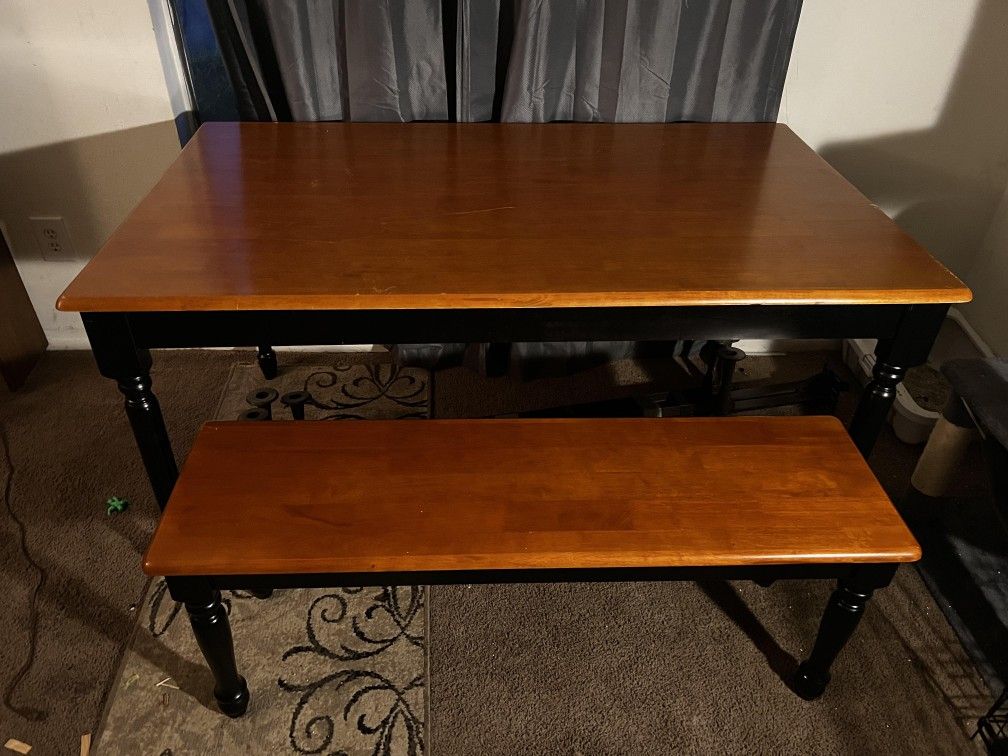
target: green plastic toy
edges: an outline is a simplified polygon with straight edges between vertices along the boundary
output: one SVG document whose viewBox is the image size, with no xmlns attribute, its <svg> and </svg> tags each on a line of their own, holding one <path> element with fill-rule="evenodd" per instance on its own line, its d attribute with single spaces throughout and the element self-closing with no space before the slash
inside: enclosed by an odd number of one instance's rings
<svg viewBox="0 0 1008 756">
<path fill-rule="evenodd" d="M 120 513 L 126 510 L 129 505 L 129 500 L 114 496 L 113 496 L 106 500 L 107 511 L 107 515 L 111 515 L 115 512 Z"/>
</svg>

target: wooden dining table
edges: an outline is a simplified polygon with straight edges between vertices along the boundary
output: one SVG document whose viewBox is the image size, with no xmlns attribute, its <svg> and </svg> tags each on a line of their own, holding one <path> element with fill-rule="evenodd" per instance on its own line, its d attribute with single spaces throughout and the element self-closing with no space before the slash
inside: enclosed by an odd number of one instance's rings
<svg viewBox="0 0 1008 756">
<path fill-rule="evenodd" d="M 151 349 L 376 343 L 736 339 L 878 338 L 873 374 L 848 429 L 861 453 L 867 457 L 885 421 L 904 372 L 926 359 L 949 305 L 969 301 L 969 290 L 783 124 L 529 124 L 207 123 L 201 127 L 170 168 L 60 297 L 57 309 L 80 312 L 101 374 L 117 382 L 157 501 L 164 508 L 179 472 L 150 376 Z"/>
</svg>

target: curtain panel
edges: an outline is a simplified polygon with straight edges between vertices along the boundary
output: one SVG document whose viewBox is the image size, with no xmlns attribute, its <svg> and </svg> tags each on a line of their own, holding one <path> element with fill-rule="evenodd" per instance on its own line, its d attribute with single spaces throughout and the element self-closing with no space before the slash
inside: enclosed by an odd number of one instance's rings
<svg viewBox="0 0 1008 756">
<path fill-rule="evenodd" d="M 775 121 L 802 0 L 301 0 L 207 0 L 227 68 L 236 88 L 242 119 L 394 121 L 435 120 L 530 122 L 558 121 L 656 122 L 669 121 Z"/>
<path fill-rule="evenodd" d="M 464 121 L 549 122 L 775 121 L 801 6 L 801 0 L 206 0 L 242 120 Z M 702 343 L 641 344 L 602 342 L 579 344 L 513 344 L 526 378 L 543 369 L 571 371 L 631 355 L 696 353 Z M 466 353 L 465 344 L 396 345 L 397 360 L 430 366 L 458 363 Z M 488 347 L 480 344 L 475 362 L 486 366 Z"/>
</svg>

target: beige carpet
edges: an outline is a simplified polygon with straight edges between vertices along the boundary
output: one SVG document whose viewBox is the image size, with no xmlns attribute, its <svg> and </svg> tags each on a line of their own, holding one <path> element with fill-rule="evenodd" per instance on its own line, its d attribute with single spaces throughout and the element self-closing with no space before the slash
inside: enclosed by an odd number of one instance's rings
<svg viewBox="0 0 1008 756">
<path fill-rule="evenodd" d="M 634 584 L 438 587 L 430 597 L 430 753 L 646 753 L 739 751 L 813 753 L 972 752 L 964 727 L 982 711 L 990 697 L 953 639 L 941 614 L 910 569 L 902 571 L 896 585 L 879 596 L 847 653 L 838 662 L 834 684 L 822 700 L 809 705 L 791 696 L 776 674 L 807 649 L 828 586 L 780 583 L 763 590 L 751 585 Z M 48 354 L 23 393 L 0 398 L 0 420 L 8 433 L 15 472 L 10 503 L 26 525 L 29 550 L 48 575 L 39 593 L 40 632 L 34 661 L 0 712 L 0 740 L 17 736 L 42 753 L 76 753 L 81 732 L 93 732 L 131 626 L 144 582 L 138 563 L 156 517 L 114 386 L 98 376 L 88 354 Z M 682 370 L 665 365 L 602 368 L 571 380 L 551 379 L 524 386 L 455 369 L 437 377 L 437 413 L 446 417 L 506 410 L 516 404 L 544 405 L 561 395 L 580 401 L 616 393 L 627 374 L 668 384 Z M 155 382 L 180 459 L 200 422 L 212 415 L 231 366 L 249 354 L 168 352 L 156 355 Z M 8 610 L 0 615 L 0 683 L 8 686 L 29 655 L 29 609 L 37 575 L 17 548 L 17 529 L 5 514 L 0 541 L 0 582 Z M 177 672 L 179 688 L 159 691 L 200 699 L 209 688 L 203 667 L 179 665 L 179 651 L 160 644 L 141 656 L 166 677 Z M 308 653 L 261 672 L 277 689 L 257 696 L 286 695 L 275 682 L 283 676 L 296 685 L 319 681 L 329 667 Z M 891 492 L 906 483 L 907 456 L 887 434 L 872 464 Z M 746 367 L 754 376 L 802 373 L 819 358 L 757 360 Z M 125 515 L 106 517 L 102 502 L 110 494 L 127 495 L 134 503 Z M 214 733 L 196 730 L 175 753 L 204 753 Z M 218 752 L 264 752 L 263 743 L 253 737 L 237 737 Z M 236 596 L 234 610 L 260 613 L 270 603 Z M 284 642 L 305 645 L 307 621 Z M 319 355 L 308 355 L 303 364 L 319 364 Z M 244 658 L 247 673 L 258 662 Z M 32 721 L 33 708 L 46 718 Z"/>
<path fill-rule="evenodd" d="M 660 754 L 683 753 L 872 754 L 974 753 L 968 734 L 988 694 L 913 568 L 901 570 L 894 584 L 877 595 L 849 646 L 835 665 L 833 682 L 822 699 L 808 704 L 792 693 L 782 680 L 808 652 L 830 587 L 821 581 L 778 582 L 766 590 L 751 583 L 619 583 L 559 585 L 441 586 L 431 589 L 431 754 Z"/>
</svg>

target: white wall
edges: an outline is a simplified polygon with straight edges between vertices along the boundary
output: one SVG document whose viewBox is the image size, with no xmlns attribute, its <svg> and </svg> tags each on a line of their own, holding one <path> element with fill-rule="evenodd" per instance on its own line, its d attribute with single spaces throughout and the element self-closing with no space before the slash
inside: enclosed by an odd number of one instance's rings
<svg viewBox="0 0 1008 756">
<path fill-rule="evenodd" d="M 996 351 L 1008 355 L 1008 327 L 1000 302 L 1008 293 L 1008 231 L 991 231 L 995 218 L 1008 214 L 1008 201 L 1001 203 L 1008 181 L 1008 8 L 1006 0 L 804 0 L 778 120 L 785 122 L 903 227 L 972 287 L 977 301 L 962 308 L 971 323 Z"/>
<path fill-rule="evenodd" d="M 1001 357 L 1008 357 L 1008 191 L 1007 189 L 996 211 L 992 222 L 971 268 L 970 282 L 974 293 L 974 302 L 968 307 L 967 314 L 971 324 L 978 328 L 988 345 Z"/>
<path fill-rule="evenodd" d="M 147 5 L 119 0 L 89 0 L 83 3 L 64 0 L 5 0 L 0 5 L 0 85 L 4 94 L 5 108 L 17 108 L 0 121 L 0 142 L 6 152 L 173 119 Z"/>
<path fill-rule="evenodd" d="M 0 220 L 6 228 L 18 266 L 51 346 L 86 346 L 78 315 L 55 313 L 54 303 L 61 290 L 151 187 L 179 150 L 167 87 L 147 4 L 133 0 L 1 0 L 0 5 L 0 94 L 3 110 L 0 122 Z M 64 216 L 78 260 L 70 262 L 42 261 L 27 217 L 34 215 Z"/>
</svg>

